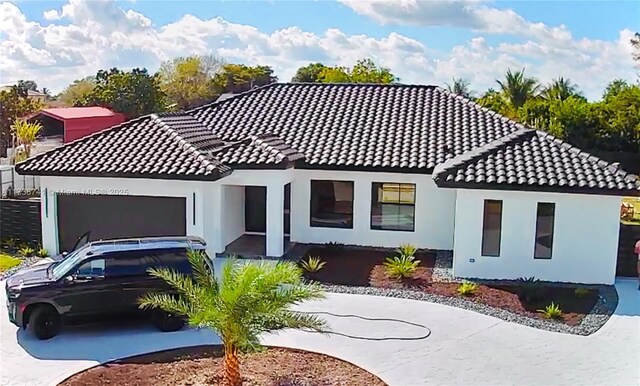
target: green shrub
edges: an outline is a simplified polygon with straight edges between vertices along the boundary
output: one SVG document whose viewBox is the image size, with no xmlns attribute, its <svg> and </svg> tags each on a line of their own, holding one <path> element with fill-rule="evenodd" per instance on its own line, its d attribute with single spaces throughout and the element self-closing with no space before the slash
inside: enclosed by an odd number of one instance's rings
<svg viewBox="0 0 640 386">
<path fill-rule="evenodd" d="M 35 252 L 34 248 L 31 247 L 27 245 L 23 245 L 18 251 L 19 254 L 25 257 L 29 257 L 33 256 Z"/>
<path fill-rule="evenodd" d="M 307 260 L 302 260 L 300 263 L 301 267 L 306 271 L 311 273 L 315 273 L 319 271 L 323 268 L 326 263 L 326 262 L 321 260 L 320 257 L 315 257 L 309 256 Z"/>
<path fill-rule="evenodd" d="M 19 259 L 4 253 L 0 253 L 0 272 L 3 272 L 14 267 L 19 265 L 22 261 Z"/>
<path fill-rule="evenodd" d="M 537 311 L 542 313 L 544 317 L 550 319 L 557 320 L 562 319 L 563 315 L 562 311 L 559 306 L 553 302 L 549 305 L 548 305 L 543 309 L 541 309 L 537 310 Z"/>
<path fill-rule="evenodd" d="M 399 256 L 414 257 L 415 253 L 418 249 L 413 245 L 408 243 L 406 244 L 401 244 L 396 250 Z"/>
<path fill-rule="evenodd" d="M 37 257 L 44 258 L 49 256 L 49 255 L 48 251 L 44 248 L 43 247 L 39 247 L 36 251 L 35 253 Z"/>
<path fill-rule="evenodd" d="M 471 282 L 467 282 L 465 281 L 458 286 L 457 291 L 459 295 L 464 296 L 470 296 L 474 294 L 478 287 L 479 286 L 475 283 Z"/>
<path fill-rule="evenodd" d="M 14 250 L 17 245 L 18 245 L 18 241 L 16 238 L 10 237 L 5 239 L 4 239 L 3 243 L 2 243 L 5 248 L 12 250 Z"/>
<path fill-rule="evenodd" d="M 415 260 L 414 256 L 396 256 L 387 258 L 384 264 L 386 270 L 386 274 L 390 277 L 394 279 L 398 279 L 411 277 L 416 271 L 420 263 L 420 260 Z"/>
<path fill-rule="evenodd" d="M 530 302 L 534 301 L 539 300 L 544 296 L 545 290 L 544 286 L 539 280 L 533 277 L 526 278 L 522 277 L 517 279 L 518 287 L 518 295 L 521 301 Z"/>
<path fill-rule="evenodd" d="M 589 293 L 589 289 L 585 287 L 579 287 L 574 290 L 575 297 L 582 298 L 584 297 Z"/>
</svg>

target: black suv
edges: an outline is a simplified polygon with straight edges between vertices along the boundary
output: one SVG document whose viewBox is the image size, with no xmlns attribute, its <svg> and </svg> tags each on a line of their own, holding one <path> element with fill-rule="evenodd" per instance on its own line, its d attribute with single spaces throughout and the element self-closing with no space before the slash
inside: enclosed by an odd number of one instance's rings
<svg viewBox="0 0 640 386">
<path fill-rule="evenodd" d="M 91 242 L 68 254 L 61 261 L 41 263 L 19 271 L 9 278 L 6 283 L 7 305 L 10 321 L 21 328 L 28 328 L 40 339 L 49 339 L 58 333 L 63 323 L 90 320 L 109 320 L 116 314 L 140 313 L 137 300 L 147 292 L 171 291 L 170 287 L 161 280 L 150 276 L 146 270 L 150 268 L 167 267 L 184 274 L 191 275 L 191 267 L 186 254 L 189 249 L 205 252 L 206 243 L 201 238 L 187 237 L 163 237 L 155 238 L 127 239 Z M 152 321 L 161 331 L 175 331 L 181 329 L 185 322 L 182 317 L 157 310 L 149 312 Z"/>
</svg>

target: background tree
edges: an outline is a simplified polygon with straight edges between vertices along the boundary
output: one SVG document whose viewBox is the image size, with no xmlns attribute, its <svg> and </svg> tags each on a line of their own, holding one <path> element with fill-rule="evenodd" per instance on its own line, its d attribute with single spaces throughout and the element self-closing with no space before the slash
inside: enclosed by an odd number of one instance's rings
<svg viewBox="0 0 640 386">
<path fill-rule="evenodd" d="M 168 269 L 151 269 L 150 274 L 163 280 L 176 290 L 178 297 L 165 292 L 149 294 L 143 297 L 140 302 L 142 308 L 152 309 L 159 308 L 170 313 L 187 317 L 189 324 L 194 327 L 211 329 L 220 337 L 224 346 L 224 381 L 227 386 L 239 386 L 242 382 L 238 351 L 254 350 L 260 347 L 259 336 L 263 333 L 289 328 L 321 331 L 325 329 L 325 322 L 314 315 L 302 313 L 291 310 L 291 306 L 306 300 L 320 299 L 325 297 L 318 285 L 303 283 L 300 269 L 292 262 L 282 262 L 274 265 L 267 263 L 252 263 L 238 264 L 232 259 L 225 264 L 222 270 L 221 279 L 217 279 L 205 261 L 206 257 L 199 252 L 191 251 L 187 253 L 194 272 L 194 279 L 180 274 Z"/>
<path fill-rule="evenodd" d="M 323 68 L 318 75 L 318 80 L 322 83 L 361 83 L 384 84 L 394 83 L 400 80 L 387 68 L 381 67 L 377 65 L 370 59 L 364 59 L 357 61 L 352 68 L 343 67 L 339 66 Z"/>
<path fill-rule="evenodd" d="M 540 95 L 546 99 L 565 100 L 571 97 L 581 98 L 586 100 L 578 90 L 578 86 L 570 81 L 572 80 L 562 77 L 560 77 L 553 80 L 548 85 L 544 87 Z"/>
<path fill-rule="evenodd" d="M 530 98 L 535 97 L 540 86 L 537 81 L 533 78 L 525 76 L 524 69 L 514 72 L 510 68 L 507 72 L 503 80 L 496 80 L 500 87 L 502 93 L 508 102 L 512 110 L 515 112 Z"/>
<path fill-rule="evenodd" d="M 499 92 L 492 88 L 489 88 L 481 97 L 476 100 L 477 103 L 482 106 L 490 109 L 496 112 L 511 118 L 515 118 L 515 112 L 512 111 L 508 101 L 506 99 L 503 94 Z"/>
<path fill-rule="evenodd" d="M 124 71 L 114 68 L 108 71 L 102 70 L 96 74 L 96 84 L 92 91 L 76 104 L 84 106 L 102 106 L 124 114 L 130 119 L 144 115 L 165 110 L 165 95 L 161 89 L 159 77 L 149 75 L 146 69 L 140 69 L 136 68 L 130 71 Z"/>
<path fill-rule="evenodd" d="M 16 139 L 16 145 L 21 146 L 21 152 L 14 155 L 14 163 L 20 162 L 30 157 L 33 144 L 36 140 L 37 136 L 40 132 L 42 128 L 41 124 L 38 122 L 29 122 L 22 119 L 15 121 L 11 127 Z"/>
<path fill-rule="evenodd" d="M 227 64 L 222 67 L 222 70 L 214 76 L 214 81 L 218 94 L 227 93 L 238 93 L 248 91 L 255 87 L 263 86 L 277 81 L 279 79 L 274 74 L 272 68 L 268 66 L 249 66 L 241 64 Z"/>
<path fill-rule="evenodd" d="M 295 75 L 291 81 L 296 82 L 315 83 L 319 82 L 319 76 L 322 71 L 327 67 L 321 63 L 311 63 L 306 66 L 301 67 L 297 70 Z"/>
<path fill-rule="evenodd" d="M 82 101 L 86 99 L 96 86 L 96 80 L 94 76 L 90 76 L 85 78 L 76 80 L 68 86 L 58 95 L 58 99 L 68 106 L 72 106 L 81 105 Z"/>
<path fill-rule="evenodd" d="M 39 110 L 43 107 L 41 103 L 34 99 L 28 98 L 26 89 L 21 89 L 14 85 L 10 90 L 0 91 L 0 157 L 6 157 L 8 147 L 11 142 L 12 135 L 12 131 L 11 127 L 15 121 Z"/>
<path fill-rule="evenodd" d="M 640 33 L 636 32 L 634 36 L 631 40 L 631 44 L 633 48 L 632 58 L 637 62 L 636 67 L 639 69 L 638 76 L 640 79 Z"/>
<path fill-rule="evenodd" d="M 158 72 L 163 92 L 167 95 L 167 102 L 170 106 L 174 105 L 179 109 L 186 110 L 214 100 L 218 96 L 214 81 L 214 77 L 222 70 L 223 64 L 222 60 L 212 55 L 194 55 L 187 57 L 181 57 L 163 62 Z"/>
<path fill-rule="evenodd" d="M 32 80 L 19 80 L 17 83 L 17 87 L 22 90 L 26 90 L 37 91 L 38 88 L 36 82 Z"/>
<path fill-rule="evenodd" d="M 452 77 L 452 84 L 446 83 L 447 90 L 453 93 L 467 98 L 472 98 L 473 93 L 470 89 L 470 82 L 467 80 L 462 78 L 458 78 Z"/>
</svg>

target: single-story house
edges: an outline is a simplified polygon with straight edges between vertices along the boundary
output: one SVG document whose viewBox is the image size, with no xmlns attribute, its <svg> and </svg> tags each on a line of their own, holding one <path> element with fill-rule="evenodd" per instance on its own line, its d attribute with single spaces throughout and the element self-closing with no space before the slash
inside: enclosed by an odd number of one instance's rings
<svg viewBox="0 0 640 386">
<path fill-rule="evenodd" d="M 62 138 L 62 142 L 67 143 L 118 124 L 123 122 L 127 119 L 123 114 L 114 112 L 106 108 L 96 106 L 92 107 L 76 107 L 54 108 L 46 108 L 41 110 L 28 119 L 31 121 L 37 121 L 41 123 L 43 127 L 41 135 L 47 137 L 58 136 Z"/>
<path fill-rule="evenodd" d="M 615 277 L 621 196 L 640 195 L 639 179 L 546 133 L 526 127 L 439 87 L 416 85 L 300 84 L 272 84 L 185 112 L 156 114 L 141 117 L 33 157 L 17 166 L 18 173 L 41 176 L 43 245 L 52 252 L 71 248 L 77 237 L 90 229 L 93 238 L 187 234 L 206 238 L 211 253 L 219 253 L 246 234 L 263 235 L 266 256 L 282 256 L 290 243 L 340 243 L 358 245 L 393 247 L 409 242 L 421 248 L 453 250 L 453 273 L 460 277 L 509 279 L 534 276 L 544 280 L 586 283 L 612 283 Z"/>
</svg>

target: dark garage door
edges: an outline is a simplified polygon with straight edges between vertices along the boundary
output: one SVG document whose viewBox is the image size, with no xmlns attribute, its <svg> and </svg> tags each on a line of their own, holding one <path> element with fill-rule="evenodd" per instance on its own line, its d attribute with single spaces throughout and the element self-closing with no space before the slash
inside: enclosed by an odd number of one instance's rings
<svg viewBox="0 0 640 386">
<path fill-rule="evenodd" d="M 91 240 L 133 237 L 162 236 L 186 236 L 186 198 L 168 197 L 97 195 L 58 195 L 57 200 L 57 212 L 59 247 L 61 251 L 70 250 L 78 238 L 87 231 L 91 232 Z"/>
</svg>

